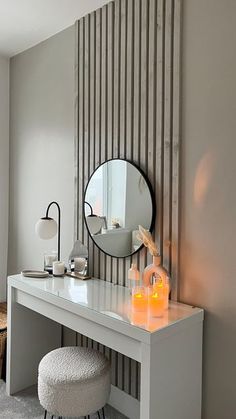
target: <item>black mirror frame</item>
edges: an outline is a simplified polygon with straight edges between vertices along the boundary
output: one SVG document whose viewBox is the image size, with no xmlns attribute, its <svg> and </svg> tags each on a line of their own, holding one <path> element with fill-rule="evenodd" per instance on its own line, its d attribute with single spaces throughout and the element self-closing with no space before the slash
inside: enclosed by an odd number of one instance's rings
<svg viewBox="0 0 236 419">
<path fill-rule="evenodd" d="M 98 166 L 90 176 L 85 189 L 83 197 L 83 218 L 88 232 L 91 239 L 98 249 L 104 253 L 104 254 L 117 259 L 124 259 L 132 256 L 140 251 L 144 246 L 142 243 L 139 248 L 132 253 L 128 255 L 124 256 L 117 256 L 111 255 L 103 250 L 101 247 L 99 247 L 93 238 L 91 234 L 86 221 L 85 208 L 85 199 L 88 186 L 92 177 L 97 170 L 102 166 L 110 161 L 119 160 L 129 163 L 136 168 L 143 177 L 145 180 L 149 189 L 152 205 L 152 217 L 151 224 L 149 230 L 152 233 L 155 224 L 156 212 L 156 205 L 154 193 L 151 183 L 147 176 L 144 172 L 138 165 L 131 161 L 126 159 L 118 158 L 112 158 L 105 161 Z"/>
</svg>

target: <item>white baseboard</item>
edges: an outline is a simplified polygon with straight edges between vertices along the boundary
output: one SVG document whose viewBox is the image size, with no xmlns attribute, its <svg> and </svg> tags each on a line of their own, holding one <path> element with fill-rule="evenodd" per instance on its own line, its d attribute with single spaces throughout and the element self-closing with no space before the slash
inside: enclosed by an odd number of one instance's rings
<svg viewBox="0 0 236 419">
<path fill-rule="evenodd" d="M 140 416 L 140 405 L 139 401 L 118 388 L 112 385 L 111 387 L 111 391 L 110 398 L 108 404 L 130 419 L 138 419 Z"/>
</svg>

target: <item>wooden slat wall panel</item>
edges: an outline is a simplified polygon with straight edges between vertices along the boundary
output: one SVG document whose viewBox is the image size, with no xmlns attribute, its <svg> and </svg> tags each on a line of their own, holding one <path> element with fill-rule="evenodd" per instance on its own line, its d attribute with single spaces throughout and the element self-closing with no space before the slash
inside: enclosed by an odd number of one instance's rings
<svg viewBox="0 0 236 419">
<path fill-rule="evenodd" d="M 91 274 L 105 280 L 123 285 L 127 285 L 127 271 L 130 266 L 131 258 L 117 259 L 105 255 L 96 248 L 89 237 L 83 219 L 83 194 L 89 177 L 102 162 L 114 157 L 126 158 L 138 164 L 151 181 L 155 195 L 157 212 L 154 234 L 163 257 L 163 264 L 170 270 L 172 278 L 172 298 L 177 299 L 178 259 L 178 212 L 179 190 L 179 95 L 181 0 L 116 0 L 76 22 L 77 35 L 76 80 L 76 143 L 75 147 L 76 171 L 76 181 L 75 236 L 89 246 L 89 264 Z M 110 358 L 112 363 L 112 383 L 139 399 L 139 387 L 140 367 L 138 363 L 119 354 L 81 335 L 77 335 L 76 340 L 77 344 L 92 347 L 100 350 Z M 132 261 L 137 263 L 141 270 L 152 260 L 144 248 L 140 253 L 132 257 Z M 76 341 L 73 333 L 67 330 L 65 334 L 65 344 Z"/>
</svg>

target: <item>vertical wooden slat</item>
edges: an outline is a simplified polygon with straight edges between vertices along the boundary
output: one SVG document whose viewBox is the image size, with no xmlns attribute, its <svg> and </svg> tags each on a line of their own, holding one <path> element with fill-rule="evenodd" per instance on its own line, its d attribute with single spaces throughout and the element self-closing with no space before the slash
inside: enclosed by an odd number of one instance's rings
<svg viewBox="0 0 236 419">
<path fill-rule="evenodd" d="M 123 390 L 124 382 L 124 357 L 122 354 L 118 353 L 117 354 L 117 386 L 122 390 Z M 120 307 L 122 304 L 122 293 L 121 293 L 117 301 L 117 307 Z"/>
<path fill-rule="evenodd" d="M 133 154 L 133 93 L 134 68 L 134 61 L 133 63 L 134 57 L 134 0 L 130 0 L 132 1 L 127 2 L 127 42 L 126 55 L 127 53 L 126 61 L 127 65 L 126 72 L 126 157 L 128 160 L 132 160 Z"/>
<path fill-rule="evenodd" d="M 134 108 L 133 131 L 134 135 L 133 148 L 133 158 L 136 163 L 139 164 L 140 158 L 139 148 L 140 146 L 140 86 L 140 60 L 141 38 L 141 0 L 135 0 L 134 5 L 134 68 L 133 81 L 134 85 L 133 90 L 134 88 L 133 94 Z"/>
<path fill-rule="evenodd" d="M 120 36 L 121 4 L 119 0 L 114 3 L 114 121 L 113 144 L 113 158 L 119 157 L 120 152 L 119 147 L 120 133 L 119 129 L 120 119 L 120 43 L 121 41 Z"/>
<path fill-rule="evenodd" d="M 101 9 L 98 9 L 95 13 L 95 34 L 96 38 L 95 51 L 95 72 L 96 76 L 95 93 L 95 168 L 97 168 L 101 161 Z M 100 277 L 100 253 L 99 249 L 95 245 L 94 254 L 94 274 L 98 277 Z"/>
<path fill-rule="evenodd" d="M 140 161 L 140 105 L 141 99 L 140 95 L 141 75 L 141 0 L 135 0 L 134 3 L 134 48 L 134 61 L 133 88 L 133 159 L 135 163 L 139 165 Z M 135 398 L 137 394 L 137 385 L 136 381 L 137 375 L 137 362 L 131 359 L 130 371 L 131 369 L 130 394 Z M 132 258 L 132 262 L 139 264 L 139 254 L 135 254 Z"/>
<path fill-rule="evenodd" d="M 114 115 L 113 113 L 114 99 L 113 101 L 114 95 L 114 3 L 112 2 L 107 5 L 108 12 L 107 13 L 107 158 L 110 159 L 113 157 L 113 119 Z"/>
<path fill-rule="evenodd" d="M 90 71 L 90 57 L 89 53 L 90 41 L 90 15 L 86 15 L 84 18 L 84 53 L 84 101 L 83 105 L 84 109 L 83 114 L 84 120 L 83 124 L 84 128 L 84 140 L 83 157 L 84 161 L 83 168 L 84 166 L 83 175 L 83 191 L 84 191 L 88 181 L 90 173 L 89 168 L 90 170 L 90 124 L 89 126 L 90 118 L 90 79 L 89 75 Z M 88 248 L 88 233 L 87 229 L 84 229 L 84 235 L 83 242 Z M 89 257 L 88 263 L 91 264 Z"/>
<path fill-rule="evenodd" d="M 156 111 L 155 95 L 156 85 L 156 79 L 155 75 L 156 65 L 156 55 L 157 51 L 156 46 L 156 28 L 157 24 L 156 19 L 156 14 L 157 0 L 150 0 L 149 7 L 148 44 L 148 62 L 147 79 L 148 101 L 148 107 L 147 118 L 148 122 L 147 143 L 147 171 L 149 179 L 155 190 L 155 139 L 156 117 L 155 113 Z"/>
<path fill-rule="evenodd" d="M 180 56 L 181 18 L 181 0 L 175 0 L 174 15 L 174 34 L 173 38 L 174 42 L 173 49 L 173 133 L 172 156 L 172 233 L 171 252 L 172 250 L 171 258 L 172 264 L 171 269 L 172 285 L 172 289 L 171 293 L 172 299 L 177 300 L 178 296 L 179 258 L 179 249 L 178 245 L 179 231 L 179 159 L 180 151 L 179 153 L 180 131 Z"/>
<path fill-rule="evenodd" d="M 165 267 L 170 271 L 171 264 L 170 251 L 171 229 L 171 170 L 172 154 L 171 150 L 172 144 L 172 75 L 172 55 L 171 57 L 172 49 L 172 0 L 166 0 L 165 11 L 165 83 L 164 87 L 165 91 L 164 106 L 164 145 L 163 156 L 164 168 L 163 191 L 163 262 Z"/>
<path fill-rule="evenodd" d="M 140 151 L 139 162 L 142 169 L 147 173 L 148 153 L 148 96 L 148 77 L 149 63 L 148 54 L 149 48 L 148 39 L 149 31 L 148 33 L 149 23 L 149 1 L 145 0 L 141 0 L 141 42 L 140 65 L 140 76 L 141 80 L 140 91 L 140 145 L 139 143 Z M 147 253 L 146 249 L 143 249 L 139 264 L 140 269 L 142 272 L 147 264 Z"/>
<path fill-rule="evenodd" d="M 141 0 L 134 0 L 134 15 L 133 19 L 134 29 L 134 38 L 133 36 L 134 44 L 133 46 L 134 50 L 134 63 L 133 70 L 134 68 L 133 77 L 133 154 L 133 161 L 139 165 L 140 159 L 140 61 L 141 39 Z M 132 262 L 137 264 L 139 268 L 139 255 L 137 252 L 132 258 Z"/>
<path fill-rule="evenodd" d="M 119 51 L 120 59 L 120 67 L 119 71 L 120 77 L 120 105 L 119 103 L 120 111 L 120 115 L 119 134 L 120 138 L 119 151 L 119 158 L 126 158 L 126 73 L 127 69 L 126 58 L 127 38 L 126 27 L 127 11 L 126 13 L 127 4 L 127 0 L 120 0 L 120 29 L 119 33 L 120 39 L 120 53 Z"/>
<path fill-rule="evenodd" d="M 148 177 L 152 185 L 154 192 L 156 189 L 156 122 L 156 80 L 157 54 L 156 42 L 157 24 L 157 0 L 150 0 L 148 14 L 149 18 L 148 31 L 148 65 L 147 88 L 148 94 L 147 131 L 147 171 Z M 151 264 L 151 256 L 148 251 L 147 258 L 147 264 Z"/>
<path fill-rule="evenodd" d="M 96 80 L 95 103 L 95 113 L 96 117 L 95 122 L 95 168 L 99 167 L 101 160 L 101 9 L 96 10 L 96 58 L 95 56 L 96 64 Z"/>
<path fill-rule="evenodd" d="M 89 177 L 100 163 L 110 158 L 125 157 L 140 165 L 148 176 L 154 189 L 157 211 L 155 234 L 166 267 L 171 269 L 172 281 L 172 298 L 177 298 L 178 258 L 178 212 L 179 180 L 179 121 L 180 32 L 181 0 L 115 0 L 102 8 L 83 18 L 76 24 L 77 34 L 77 60 L 75 64 L 76 78 L 76 121 L 75 130 L 76 188 L 75 225 L 76 237 L 87 243 L 87 231 L 83 222 L 83 194 Z M 92 273 L 96 276 L 123 285 L 127 284 L 127 272 L 131 262 L 137 263 L 141 270 L 150 260 L 145 249 L 132 257 L 124 260 L 105 256 L 89 239 L 88 243 Z M 112 383 L 139 399 L 139 389 L 140 367 L 138 363 L 119 354 L 77 333 L 77 343 L 102 350 L 112 361 Z M 74 337 L 65 331 L 65 341 L 73 341 Z"/>
<path fill-rule="evenodd" d="M 89 177 L 94 172 L 95 166 L 95 101 L 94 103 L 96 77 L 95 68 L 95 13 L 93 12 L 90 16 L 89 49 L 89 63 L 90 61 L 89 70 L 89 84 L 90 82 L 89 91 L 89 122 L 90 144 L 89 172 Z M 94 276 L 94 250 L 95 246 L 92 240 L 89 238 L 89 271 L 90 275 Z"/>
<path fill-rule="evenodd" d="M 79 21 L 76 21 L 75 26 L 75 110 L 74 133 L 75 138 L 74 145 L 74 152 L 75 156 L 74 161 L 75 176 L 74 178 L 75 186 L 74 190 L 75 192 L 74 201 L 75 199 L 74 212 L 74 241 L 76 241 L 78 237 L 78 227 L 79 205 L 78 207 L 79 198 L 78 194 L 79 190 L 79 167 L 78 163 L 79 159 L 79 102 L 79 45 Z"/>
<path fill-rule="evenodd" d="M 112 157 L 119 157 L 119 148 L 120 134 L 119 130 L 120 118 L 120 32 L 121 10 L 121 5 L 119 1 L 114 2 L 114 83 L 113 110 L 114 114 L 113 119 L 113 153 Z M 112 282 L 118 283 L 119 269 L 119 263 L 116 258 L 112 258 Z"/>
<path fill-rule="evenodd" d="M 119 145 L 119 158 L 126 158 L 126 76 L 127 66 L 126 62 L 127 34 L 126 30 L 127 26 L 127 0 L 120 0 L 120 62 L 120 71 L 119 69 L 120 77 L 120 93 L 119 91 L 120 98 L 120 102 L 119 106 L 120 110 L 119 125 L 119 138 L 120 136 Z M 125 285 L 125 260 L 120 258 L 118 263 L 119 265 L 119 274 L 118 281 L 119 285 Z M 120 361 L 120 367 L 118 367 L 118 371 L 123 369 L 123 357 Z M 120 388 L 122 388 L 122 385 L 120 381 Z"/>
<path fill-rule="evenodd" d="M 157 0 L 150 0 L 148 13 L 149 17 L 148 32 L 148 74 L 147 79 L 148 101 L 147 124 L 148 124 L 147 131 L 147 171 L 148 177 L 152 185 L 154 192 L 156 189 L 156 184 L 155 177 L 156 165 L 155 167 L 156 159 L 156 140 L 155 136 L 156 132 L 156 103 L 155 99 L 156 85 L 156 76 L 155 78 L 157 56 L 156 41 L 156 35 L 157 23 L 156 18 Z M 147 258 L 147 264 L 151 264 L 151 256 L 148 251 Z"/>
<path fill-rule="evenodd" d="M 101 85 L 100 89 L 101 93 L 101 137 L 100 145 L 101 143 L 100 158 L 100 163 L 104 162 L 107 157 L 107 35 L 106 37 L 107 31 L 107 6 L 104 6 L 101 10 L 101 30 L 100 34 L 101 38 L 101 51 L 100 49 L 101 55 L 100 60 L 101 82 L 100 80 Z M 100 251 L 100 278 L 105 280 L 106 274 L 106 257 L 104 253 Z"/>
<path fill-rule="evenodd" d="M 119 157 L 119 138 L 120 140 L 119 131 L 120 109 L 120 45 L 120 2 L 116 1 L 114 4 L 114 71 L 114 85 L 113 108 L 114 113 L 113 118 L 113 152 L 112 157 Z M 118 261 L 115 257 L 111 259 L 112 267 L 112 282 L 116 284 L 118 283 Z M 114 383 L 118 384 L 117 383 L 117 353 L 112 350 L 112 357 L 113 367 L 112 372 Z"/>
<path fill-rule="evenodd" d="M 90 73 L 89 77 L 90 81 L 90 176 L 94 172 L 95 168 L 95 131 L 96 127 L 95 120 L 95 102 L 96 76 L 96 62 L 95 58 L 96 54 L 96 16 L 94 11 L 90 16 Z"/>
<path fill-rule="evenodd" d="M 78 346 L 82 346 L 82 335 L 79 333 L 77 333 L 76 336 L 76 345 Z"/>
<path fill-rule="evenodd" d="M 84 150 L 84 102 L 83 104 L 84 96 L 84 19 L 80 19 L 78 27 L 79 47 L 79 57 L 78 61 L 79 69 L 78 93 L 79 97 L 78 128 L 79 133 L 78 144 L 78 151 L 80 162 L 81 164 L 78 165 L 79 169 L 79 178 L 78 182 L 79 186 L 78 193 L 78 203 L 82 202 L 83 198 L 84 174 L 83 162 Z M 83 242 L 84 235 L 83 216 L 83 212 L 79 210 L 78 221 L 78 229 L 79 237 Z"/>
<path fill-rule="evenodd" d="M 132 1 L 127 2 L 127 30 L 126 28 L 127 34 L 126 59 L 126 112 L 126 159 L 133 161 L 133 127 L 134 129 L 133 120 L 133 91 L 134 69 L 134 0 L 130 0 Z M 125 376 L 125 390 L 129 391 L 130 386 L 129 381 L 130 361 L 126 357 L 124 362 Z M 126 287 L 128 284 L 128 270 L 131 264 L 131 259 L 126 257 L 124 268 L 124 279 Z"/>
<path fill-rule="evenodd" d="M 113 133 L 114 103 L 114 49 L 114 3 L 112 2 L 107 5 L 107 158 L 110 159 L 113 157 Z M 106 280 L 110 282 L 112 281 L 112 258 L 109 256 L 107 256 L 106 261 Z"/>
<path fill-rule="evenodd" d="M 102 13 L 101 36 L 101 162 L 107 161 L 107 102 L 107 29 L 108 31 L 107 24 L 107 6 L 102 7 Z"/>
<path fill-rule="evenodd" d="M 139 161 L 142 169 L 146 172 L 147 170 L 147 153 L 148 149 L 147 136 L 147 123 L 148 87 L 148 69 L 149 71 L 148 46 L 148 11 L 149 1 L 145 0 L 141 0 L 141 38 L 140 69 L 141 74 L 140 76 L 141 80 L 140 91 L 140 144 L 139 143 L 140 151 L 142 148 L 142 152 L 140 152 Z"/>
<path fill-rule="evenodd" d="M 63 327 L 63 346 L 75 346 L 76 344 L 76 332 L 66 327 Z"/>
</svg>

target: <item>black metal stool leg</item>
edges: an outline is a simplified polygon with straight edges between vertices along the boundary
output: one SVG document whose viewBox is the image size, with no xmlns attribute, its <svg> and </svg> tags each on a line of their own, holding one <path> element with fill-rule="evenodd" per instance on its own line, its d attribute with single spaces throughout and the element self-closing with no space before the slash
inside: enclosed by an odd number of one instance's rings
<svg viewBox="0 0 236 419">
<path fill-rule="evenodd" d="M 105 419 L 105 410 L 103 406 L 102 411 L 103 415 L 103 419 Z"/>
<path fill-rule="evenodd" d="M 47 417 L 47 410 L 45 410 L 44 415 L 44 419 L 48 418 Z"/>
<path fill-rule="evenodd" d="M 98 419 L 102 419 L 101 418 L 99 410 L 97 413 L 98 415 Z"/>
</svg>

